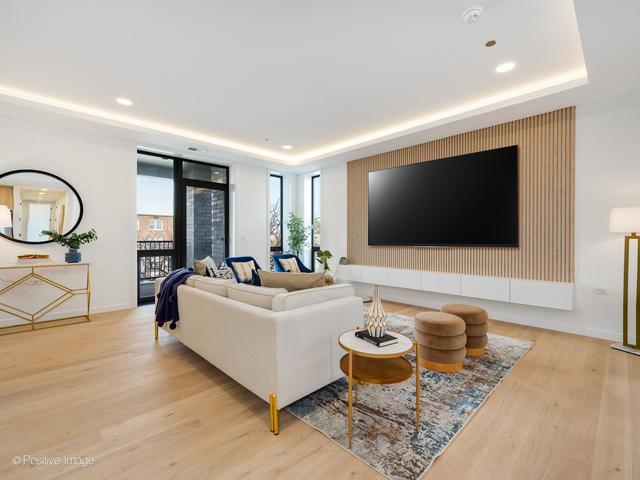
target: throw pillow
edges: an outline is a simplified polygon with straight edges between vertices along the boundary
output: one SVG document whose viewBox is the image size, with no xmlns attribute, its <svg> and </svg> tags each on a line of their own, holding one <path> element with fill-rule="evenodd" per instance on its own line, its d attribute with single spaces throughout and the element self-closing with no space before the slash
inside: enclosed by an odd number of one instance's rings
<svg viewBox="0 0 640 480">
<path fill-rule="evenodd" d="M 235 278 L 232 271 L 231 270 L 226 264 L 227 263 L 222 262 L 218 267 L 216 271 L 215 272 L 215 278 L 226 279 L 233 279 Z"/>
<path fill-rule="evenodd" d="M 285 272 L 300 273 L 300 271 L 296 258 L 283 258 L 279 259 L 280 264 L 285 271 Z"/>
<path fill-rule="evenodd" d="M 262 286 L 274 288 L 284 288 L 289 292 L 319 287 L 326 285 L 324 280 L 325 272 L 303 273 L 279 272 L 273 272 L 262 270 L 258 270 L 258 272 Z"/>
<path fill-rule="evenodd" d="M 216 269 L 216 265 L 214 260 L 209 256 L 208 256 L 203 259 L 199 260 L 194 260 L 192 264 L 194 272 L 198 275 L 205 276 L 212 276 L 209 269 Z"/>
<path fill-rule="evenodd" d="M 250 283 L 253 277 L 252 273 L 256 270 L 255 262 L 251 261 L 246 262 L 232 262 L 233 268 L 241 283 Z"/>
<path fill-rule="evenodd" d="M 206 265 L 200 260 L 194 260 L 192 263 L 192 267 L 194 272 L 196 275 L 207 276 L 207 272 Z"/>
</svg>

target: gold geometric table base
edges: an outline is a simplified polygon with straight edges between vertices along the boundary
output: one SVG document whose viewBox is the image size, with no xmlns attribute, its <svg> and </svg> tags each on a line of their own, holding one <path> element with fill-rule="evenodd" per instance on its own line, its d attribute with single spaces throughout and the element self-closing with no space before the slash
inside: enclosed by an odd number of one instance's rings
<svg viewBox="0 0 640 480">
<path fill-rule="evenodd" d="M 5 267 L 0 267 L 0 270 L 17 269 L 30 269 L 29 273 L 11 283 L 0 290 L 0 296 L 21 285 L 33 278 L 49 285 L 61 291 L 60 295 L 51 302 L 34 313 L 28 312 L 0 301 L 0 311 L 1 311 L 28 323 L 24 325 L 13 325 L 0 327 L 0 335 L 70 324 L 90 322 L 90 265 L 86 263 L 66 264 L 20 265 Z M 62 267 L 75 267 L 86 266 L 86 284 L 84 288 L 73 289 L 54 281 L 36 272 L 36 269 Z M 86 295 L 87 299 L 85 315 L 38 321 L 42 317 L 65 303 L 76 295 Z"/>
<path fill-rule="evenodd" d="M 614 349 L 628 353 L 635 355 L 640 356 L 640 350 L 629 346 L 627 346 L 621 343 L 613 343 L 615 344 L 611 344 L 611 348 Z"/>
</svg>

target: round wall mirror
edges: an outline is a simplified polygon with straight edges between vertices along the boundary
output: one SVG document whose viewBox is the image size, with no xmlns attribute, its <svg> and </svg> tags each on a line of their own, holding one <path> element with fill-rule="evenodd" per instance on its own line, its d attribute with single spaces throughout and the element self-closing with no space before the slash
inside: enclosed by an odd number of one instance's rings
<svg viewBox="0 0 640 480">
<path fill-rule="evenodd" d="M 83 204 L 76 190 L 66 181 L 52 174 L 36 170 L 18 170 L 0 174 L 0 235 L 10 240 L 22 243 L 33 244 L 49 243 L 51 240 L 46 235 L 42 235 L 42 230 L 53 230 L 65 235 L 74 231 L 80 223 L 83 213 Z"/>
</svg>

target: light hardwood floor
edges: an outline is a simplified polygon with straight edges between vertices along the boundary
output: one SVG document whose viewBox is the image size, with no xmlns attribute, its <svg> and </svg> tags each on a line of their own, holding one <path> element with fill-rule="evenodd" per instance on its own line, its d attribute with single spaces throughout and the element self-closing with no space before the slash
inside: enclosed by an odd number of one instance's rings
<svg viewBox="0 0 640 480">
<path fill-rule="evenodd" d="M 92 322 L 0 337 L 0 478 L 66 478 L 155 479 L 174 478 L 383 479 L 379 474 L 316 431 L 284 411 L 281 415 L 281 434 L 275 438 L 268 430 L 268 405 L 162 331 L 157 342 L 153 340 L 152 309 L 143 308 L 94 316 Z M 428 472 L 424 479 L 640 479 L 640 358 L 609 349 L 609 342 L 492 321 L 491 332 L 536 341 L 536 345 L 519 363 Z M 95 466 L 13 466 L 12 456 L 26 454 L 44 456 L 95 456 Z M 419 308 L 386 302 L 387 310 L 413 316 Z"/>
</svg>

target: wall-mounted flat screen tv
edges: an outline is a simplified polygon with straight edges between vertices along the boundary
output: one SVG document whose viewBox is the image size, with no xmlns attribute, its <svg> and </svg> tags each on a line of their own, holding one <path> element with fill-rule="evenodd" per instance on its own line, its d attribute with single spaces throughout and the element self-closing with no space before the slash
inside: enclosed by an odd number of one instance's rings
<svg viewBox="0 0 640 480">
<path fill-rule="evenodd" d="M 368 245 L 443 246 L 489 246 L 516 247 L 518 243 L 518 146 L 511 146 L 383 170 L 370 172 L 368 180 Z"/>
</svg>

